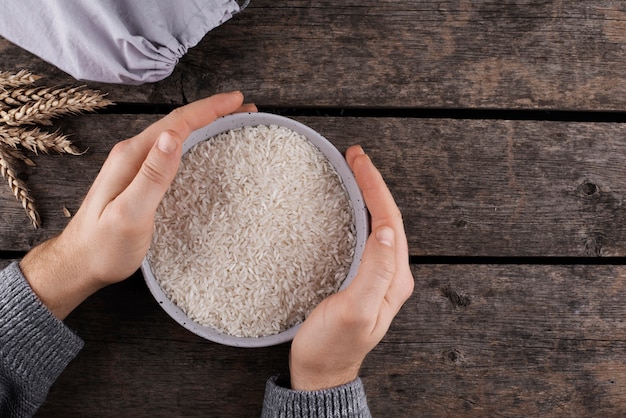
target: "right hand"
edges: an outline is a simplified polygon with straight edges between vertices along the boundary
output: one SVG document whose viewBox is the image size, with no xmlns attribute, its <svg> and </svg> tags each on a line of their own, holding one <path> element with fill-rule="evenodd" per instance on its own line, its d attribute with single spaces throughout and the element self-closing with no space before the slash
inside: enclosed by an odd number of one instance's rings
<svg viewBox="0 0 626 418">
<path fill-rule="evenodd" d="M 347 288 L 327 298 L 318 305 L 304 322 L 295 337 L 291 346 L 290 365 L 291 388 L 295 390 L 319 390 L 334 387 L 351 382 L 356 378 L 364 358 L 381 340 L 386 333 L 393 319 L 413 291 L 414 281 L 408 262 L 408 246 L 400 212 L 381 175 L 360 146 L 353 146 L 346 152 L 346 159 L 354 173 L 372 218 L 372 233 L 368 239 L 357 275 Z"/>
</svg>

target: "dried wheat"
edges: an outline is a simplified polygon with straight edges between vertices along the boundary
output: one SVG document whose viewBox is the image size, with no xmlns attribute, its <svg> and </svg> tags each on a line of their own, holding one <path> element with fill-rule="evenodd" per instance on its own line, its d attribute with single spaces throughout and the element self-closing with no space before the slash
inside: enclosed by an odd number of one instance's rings
<svg viewBox="0 0 626 418">
<path fill-rule="evenodd" d="M 41 78 L 40 76 L 33 74 L 26 70 L 22 70 L 16 73 L 8 72 L 0 72 L 0 89 L 5 88 L 13 88 L 31 84 Z"/>
<path fill-rule="evenodd" d="M 85 90 L 75 90 L 72 92 L 61 95 L 54 95 L 49 98 L 42 98 L 32 102 L 28 102 L 18 107 L 9 109 L 0 110 L 0 121 L 11 126 L 17 126 L 29 124 L 33 124 L 50 125 L 53 118 L 68 114 L 74 114 L 93 111 L 110 105 L 112 102 L 106 99 L 104 94 L 97 91 L 87 89 Z"/>
<path fill-rule="evenodd" d="M 54 93 L 50 87 L 30 87 L 28 88 L 17 88 L 0 91 L 0 104 L 6 107 L 17 107 L 29 102 L 47 98 L 51 98 Z"/>
<path fill-rule="evenodd" d="M 36 154 L 54 152 L 76 155 L 82 154 L 67 137 L 59 132 L 45 132 L 36 127 L 28 128 L 21 125 L 51 125 L 53 118 L 69 114 L 93 111 L 113 104 L 98 91 L 85 88 L 85 86 L 73 87 L 49 87 L 33 85 L 41 77 L 26 70 L 16 72 L 0 72 L 0 174 L 7 179 L 12 192 L 22 204 L 35 228 L 40 227 L 40 219 L 25 183 L 16 176 L 14 167 L 19 161 L 32 166 L 36 164 L 24 154 L 22 150 L 28 150 Z"/>
<path fill-rule="evenodd" d="M 75 155 L 81 155 L 82 153 L 78 148 L 74 146 L 67 136 L 56 132 L 46 132 L 42 131 L 38 128 L 33 128 L 29 129 L 22 127 L 12 127 L 0 125 L 0 141 L 16 149 L 20 145 L 36 154 L 40 151 L 46 153 L 52 151 L 60 153 L 65 153 Z"/>
<path fill-rule="evenodd" d="M 31 159 L 27 156 L 20 150 L 15 148 L 7 147 L 3 147 L 3 151 L 15 160 L 19 160 L 23 162 L 27 165 L 31 167 L 37 166 L 36 165 L 32 159 Z"/>
<path fill-rule="evenodd" d="M 38 228 L 41 224 L 39 215 L 34 204 L 34 200 L 30 194 L 24 182 L 18 178 L 13 167 L 14 157 L 7 151 L 8 147 L 4 146 L 0 146 L 0 175 L 6 179 L 13 194 L 22 204 L 34 228 Z"/>
<path fill-rule="evenodd" d="M 84 86 L 76 87 L 69 87 L 57 88 L 36 86 L 34 87 L 26 87 L 10 89 L 11 90 L 0 91 L 0 102 L 3 106 L 14 107 L 20 106 L 26 103 L 46 99 L 62 98 L 81 93 L 85 93 L 89 92 L 96 93 L 95 91 L 84 89 Z"/>
</svg>

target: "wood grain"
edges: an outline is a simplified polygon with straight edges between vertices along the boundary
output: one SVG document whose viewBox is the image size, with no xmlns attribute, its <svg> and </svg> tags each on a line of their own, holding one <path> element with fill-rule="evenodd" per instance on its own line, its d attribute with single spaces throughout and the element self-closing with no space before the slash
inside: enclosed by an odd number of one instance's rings
<svg viewBox="0 0 626 418">
<path fill-rule="evenodd" d="M 609 0 L 577 2 L 520 0 L 502 2 L 457 0 L 445 1 L 420 0 L 408 2 L 399 0 L 334 2 L 295 0 L 287 5 L 270 0 L 254 0 L 242 14 L 211 32 L 182 59 L 184 96 L 191 100 L 216 91 L 242 89 L 256 104 L 293 106 L 472 108 L 614 110 L 623 110 L 626 103 L 626 84 L 623 71 L 626 61 L 623 51 L 626 41 L 626 10 L 621 3 Z"/>
<path fill-rule="evenodd" d="M 416 289 L 413 297 L 398 317 L 386 339 L 372 354 L 363 371 L 370 397 L 381 398 L 379 409 L 372 400 L 372 409 L 383 417 L 389 404 L 383 397 L 393 398 L 399 412 L 396 416 L 428 416 L 439 417 L 457 415 L 474 417 L 495 416 L 619 416 L 626 408 L 623 395 L 626 390 L 624 347 L 626 343 L 625 310 L 622 298 L 626 270 L 621 266 L 598 266 L 440 265 L 436 266 L 414 266 Z"/>
<path fill-rule="evenodd" d="M 412 256 L 558 256 L 565 257 L 626 256 L 625 210 L 623 203 L 626 184 L 623 168 L 626 164 L 626 144 L 621 124 L 519 121 L 304 117 L 299 119 L 325 135 L 342 151 L 352 144 L 361 143 L 383 174 L 404 216 Z M 63 205 L 74 214 L 114 142 L 138 132 L 159 117 L 155 115 L 85 115 L 68 119 L 62 131 L 72 133 L 79 147 L 88 151 L 82 156 L 48 155 L 34 158 L 38 166 L 24 169 L 23 174 L 40 209 L 44 225 L 41 230 L 33 230 L 21 207 L 6 187 L 0 189 L 0 251 L 26 251 L 35 244 L 60 232 L 69 220 L 63 214 Z"/>
<path fill-rule="evenodd" d="M 373 416 L 414 417 L 483 416 L 618 416 L 626 407 L 623 395 L 626 391 L 626 309 L 623 298 L 626 270 L 625 266 L 413 265 L 416 286 L 414 295 L 400 312 L 384 340 L 368 357 L 361 371 Z M 262 349 L 235 349 L 204 341 L 173 322 L 153 300 L 139 275 L 123 283 L 103 290 L 78 308 L 66 321 L 86 342 L 86 347 L 56 383 L 38 416 L 259 416 L 266 377 L 287 370 L 288 344 Z"/>
<path fill-rule="evenodd" d="M 611 124 L 524 121 L 333 118 L 301 118 L 343 149 L 354 143 L 361 143 L 382 172 L 403 213 L 412 255 L 468 256 L 623 256 L 626 235 L 623 226 L 624 167 L 626 150 L 621 124 Z"/>
<path fill-rule="evenodd" d="M 573 3 L 520 0 L 501 2 L 454 0 L 444 2 L 431 0 L 348 1 L 340 4 L 323 1 L 293 0 L 287 5 L 270 0 L 253 0 L 245 11 L 211 32 L 184 56 L 173 75 L 162 82 L 133 87 L 90 83 L 90 87 L 102 88 L 116 102 L 182 103 L 222 91 L 243 90 L 251 101 L 268 106 L 292 106 L 476 108 L 586 110 L 623 110 L 626 103 L 626 84 L 623 71 L 626 61 L 623 51 L 626 41 L 626 9 L 619 3 L 609 0 L 597 0 Z M 4 40 L 0 40 L 0 51 L 6 59 L 2 70 L 32 69 L 45 75 L 58 84 L 76 82 L 59 70 Z"/>
<path fill-rule="evenodd" d="M 4 269 L 5 268 L 14 261 L 18 261 L 18 259 L 8 258 L 0 258 L 0 269 Z"/>
</svg>

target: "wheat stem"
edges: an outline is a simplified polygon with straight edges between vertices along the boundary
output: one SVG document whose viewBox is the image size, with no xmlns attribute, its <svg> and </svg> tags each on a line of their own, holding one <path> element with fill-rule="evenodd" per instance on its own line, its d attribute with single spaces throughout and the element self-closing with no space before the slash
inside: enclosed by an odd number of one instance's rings
<svg viewBox="0 0 626 418">
<path fill-rule="evenodd" d="M 25 184 L 22 180 L 18 179 L 12 164 L 13 158 L 10 152 L 7 152 L 6 146 L 0 146 L 0 175 L 6 179 L 12 192 L 18 201 L 20 201 L 28 216 L 34 228 L 40 227 L 41 223 L 40 218 L 35 206 L 34 201 Z"/>
</svg>

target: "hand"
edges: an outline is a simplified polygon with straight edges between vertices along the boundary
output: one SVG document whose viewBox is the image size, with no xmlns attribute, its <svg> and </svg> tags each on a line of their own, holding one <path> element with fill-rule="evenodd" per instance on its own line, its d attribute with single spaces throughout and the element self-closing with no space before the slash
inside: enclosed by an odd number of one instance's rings
<svg viewBox="0 0 626 418">
<path fill-rule="evenodd" d="M 381 175 L 358 145 L 347 150 L 346 158 L 354 173 L 372 218 L 372 233 L 368 239 L 357 275 L 346 289 L 327 298 L 318 305 L 304 322 L 295 337 L 291 346 L 290 365 L 291 388 L 297 390 L 318 390 L 342 385 L 355 379 L 365 357 L 380 341 L 387 331 L 393 319 L 413 291 L 414 281 L 408 262 L 408 247 L 400 212 Z"/>
<path fill-rule="evenodd" d="M 124 280 L 136 271 L 146 254 L 151 241 L 155 211 L 177 172 L 182 152 L 182 144 L 191 132 L 212 122 L 218 117 L 238 111 L 256 111 L 255 105 L 243 105 L 243 95 L 238 92 L 220 94 L 198 101 L 177 109 L 133 138 L 120 142 L 114 146 L 77 213 L 60 235 L 36 247 L 24 257 L 20 265 L 21 269 L 34 291 L 42 301 L 58 318 L 63 319 L 86 298 L 104 286 Z"/>
</svg>

